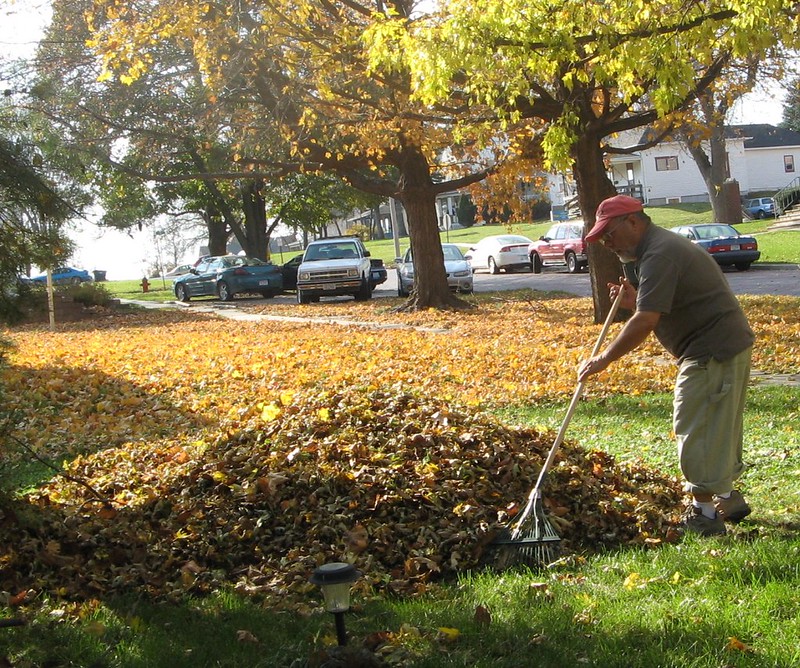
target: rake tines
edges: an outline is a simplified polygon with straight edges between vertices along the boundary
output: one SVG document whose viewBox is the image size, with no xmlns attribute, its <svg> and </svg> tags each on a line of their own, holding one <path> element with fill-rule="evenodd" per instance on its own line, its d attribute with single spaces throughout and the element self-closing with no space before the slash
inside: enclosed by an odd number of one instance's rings
<svg viewBox="0 0 800 668">
<path fill-rule="evenodd" d="M 540 495 L 536 494 L 527 513 L 523 512 L 523 516 L 509 525 L 490 545 L 500 548 L 494 564 L 501 569 L 522 565 L 532 568 L 541 568 L 553 562 L 559 557 L 561 539 L 545 515 Z"/>
</svg>

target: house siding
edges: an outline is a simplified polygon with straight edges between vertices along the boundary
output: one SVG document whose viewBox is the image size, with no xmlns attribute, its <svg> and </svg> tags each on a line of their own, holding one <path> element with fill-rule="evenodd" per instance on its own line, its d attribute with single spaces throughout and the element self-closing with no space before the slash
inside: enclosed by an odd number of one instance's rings
<svg viewBox="0 0 800 668">
<path fill-rule="evenodd" d="M 755 125 L 732 126 L 727 130 L 726 145 L 730 177 L 738 182 L 740 193 L 744 196 L 773 193 L 788 185 L 796 178 L 800 178 L 800 133 L 765 124 Z M 641 187 L 642 199 L 648 205 L 661 205 L 671 202 L 707 202 L 709 198 L 705 183 L 690 153 L 680 142 L 668 142 L 624 156 L 610 155 L 610 177 L 619 191 Z M 647 131 L 630 131 L 619 135 L 613 143 L 620 148 L 629 148 L 637 145 L 646 139 Z M 678 170 L 656 171 L 655 157 L 675 156 L 678 161 Z M 794 160 L 795 172 L 786 172 L 783 158 L 790 154 Z M 629 182 L 626 166 L 630 162 L 633 166 L 633 183 Z"/>
<path fill-rule="evenodd" d="M 699 169 L 688 150 L 679 143 L 667 142 L 641 152 L 641 165 L 643 189 L 646 205 L 662 205 L 673 202 L 708 202 L 709 198 L 707 188 Z M 744 147 L 742 140 L 728 140 L 727 147 L 730 177 L 739 182 L 740 191 L 744 192 L 750 188 Z M 675 156 L 679 165 L 677 170 L 657 171 L 655 158 Z"/>
<path fill-rule="evenodd" d="M 747 150 L 747 166 L 749 187 L 747 191 L 758 192 L 769 192 L 776 191 L 787 185 L 796 178 L 800 177 L 800 147 L 784 147 L 751 148 Z M 786 172 L 784 166 L 784 158 L 787 154 L 793 156 L 795 172 Z"/>
</svg>

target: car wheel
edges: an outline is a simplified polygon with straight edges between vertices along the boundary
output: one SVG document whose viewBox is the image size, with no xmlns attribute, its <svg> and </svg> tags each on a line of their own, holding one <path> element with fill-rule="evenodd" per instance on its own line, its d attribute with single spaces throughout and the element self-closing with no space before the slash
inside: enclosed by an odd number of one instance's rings
<svg viewBox="0 0 800 668">
<path fill-rule="evenodd" d="M 579 265 L 575 253 L 569 251 L 566 255 L 566 265 L 568 269 L 569 273 L 573 274 L 579 272 Z"/>
<path fill-rule="evenodd" d="M 746 271 L 750 269 L 751 263 L 749 262 L 742 262 L 738 263 L 735 263 L 735 266 L 738 271 Z"/>
<path fill-rule="evenodd" d="M 81 281 L 82 280 L 78 277 L 74 277 L 69 281 L 74 285 L 80 285 Z"/>
<path fill-rule="evenodd" d="M 354 298 L 358 301 L 366 301 L 372 298 L 372 291 L 370 288 L 369 282 L 365 279 L 362 279 L 361 286 L 358 292 L 354 294 Z"/>
<path fill-rule="evenodd" d="M 398 297 L 409 297 L 409 292 L 405 290 L 400 276 L 398 273 L 397 280 L 397 291 Z"/>
<path fill-rule="evenodd" d="M 190 297 L 187 291 L 185 286 L 182 284 L 177 284 L 174 289 L 176 297 L 179 301 L 184 302 L 190 302 Z"/>
<path fill-rule="evenodd" d="M 225 301 L 232 301 L 234 296 L 230 289 L 229 285 L 224 281 L 222 281 L 218 284 L 217 289 L 218 295 L 220 300 Z"/>
<path fill-rule="evenodd" d="M 274 298 L 276 295 L 276 293 L 272 291 L 262 291 L 261 294 L 263 298 L 268 299 Z"/>
<path fill-rule="evenodd" d="M 760 220 L 766 218 L 766 214 L 763 210 L 759 210 L 757 214 L 757 218 Z"/>
<path fill-rule="evenodd" d="M 305 292 L 298 288 L 296 294 L 298 304 L 306 304 L 310 303 L 311 299 Z"/>
<path fill-rule="evenodd" d="M 531 255 L 531 264 L 533 273 L 538 274 L 542 273 L 543 264 L 541 258 L 536 252 Z"/>
<path fill-rule="evenodd" d="M 493 257 L 489 255 L 488 262 L 488 267 L 489 273 L 495 275 L 499 273 L 499 269 Z"/>
</svg>

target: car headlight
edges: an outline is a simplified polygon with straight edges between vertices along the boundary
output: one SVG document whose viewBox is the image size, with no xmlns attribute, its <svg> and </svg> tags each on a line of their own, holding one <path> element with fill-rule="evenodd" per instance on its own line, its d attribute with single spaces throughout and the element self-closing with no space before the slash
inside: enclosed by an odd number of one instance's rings
<svg viewBox="0 0 800 668">
<path fill-rule="evenodd" d="M 357 268 L 349 268 L 347 273 L 348 277 L 357 277 L 359 276 L 359 272 Z"/>
<path fill-rule="evenodd" d="M 472 273 L 468 270 L 461 270 L 453 273 L 453 276 L 458 277 L 465 277 L 470 275 Z"/>
<path fill-rule="evenodd" d="M 299 275 L 300 280 L 306 281 L 310 280 L 310 273 L 308 272 L 300 272 Z"/>
</svg>

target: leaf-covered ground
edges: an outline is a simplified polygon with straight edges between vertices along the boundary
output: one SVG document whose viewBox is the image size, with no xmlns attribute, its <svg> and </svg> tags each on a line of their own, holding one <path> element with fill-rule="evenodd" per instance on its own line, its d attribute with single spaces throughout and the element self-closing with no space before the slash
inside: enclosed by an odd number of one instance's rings
<svg viewBox="0 0 800 668">
<path fill-rule="evenodd" d="M 308 591 L 307 574 L 320 562 L 348 557 L 366 574 L 361 586 L 403 592 L 423 590 L 431 580 L 481 564 L 494 526 L 519 510 L 554 435 L 502 425 L 482 412 L 482 408 L 561 398 L 573 392 L 577 361 L 588 353 L 600 327 L 590 324 L 589 299 L 489 302 L 473 313 L 396 315 L 376 304 L 320 304 L 287 313 L 413 325 L 381 328 L 273 321 L 241 323 L 186 312 L 158 311 L 114 315 L 52 331 L 27 327 L 5 333 L 17 343 L 6 378 L 6 403 L 19 425 L 6 447 L 5 462 L 24 445 L 45 459 L 67 454 L 66 474 L 29 493 L 18 517 L 7 514 L 2 529 L 2 589 L 9 592 L 42 591 L 80 598 L 135 589 L 160 597 L 206 591 L 224 582 L 263 597 Z M 634 464 L 618 465 L 606 455 L 567 443 L 547 482 L 548 513 L 571 552 L 669 539 L 681 504 L 678 482 Z M 766 371 L 797 372 L 800 331 L 798 300 L 746 298 L 749 317 L 760 334 L 755 366 Z M 654 342 L 591 386 L 591 393 L 664 391 L 671 386 L 672 366 Z"/>
</svg>

